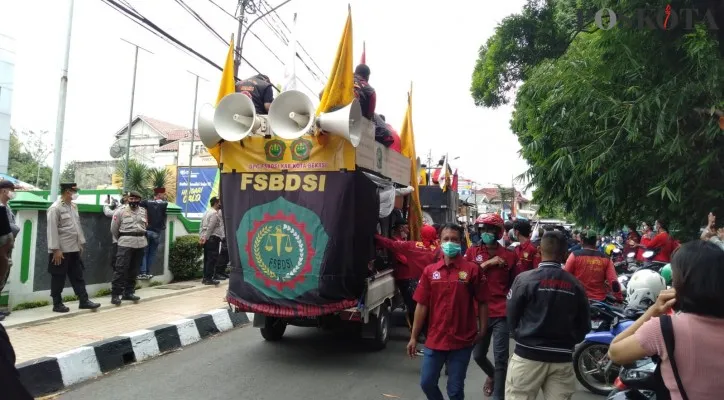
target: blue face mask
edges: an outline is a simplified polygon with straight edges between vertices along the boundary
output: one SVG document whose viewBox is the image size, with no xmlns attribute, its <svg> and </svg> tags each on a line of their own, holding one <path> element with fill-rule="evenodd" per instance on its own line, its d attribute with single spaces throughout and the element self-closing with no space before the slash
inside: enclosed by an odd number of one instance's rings
<svg viewBox="0 0 724 400">
<path fill-rule="evenodd" d="M 441 245 L 444 254 L 449 257 L 454 257 L 458 255 L 461 251 L 461 245 L 457 243 L 451 242 L 446 242 Z"/>
<path fill-rule="evenodd" d="M 495 243 L 495 237 L 493 234 L 486 232 L 481 235 L 482 242 L 485 244 L 492 244 L 494 241 Z"/>
</svg>

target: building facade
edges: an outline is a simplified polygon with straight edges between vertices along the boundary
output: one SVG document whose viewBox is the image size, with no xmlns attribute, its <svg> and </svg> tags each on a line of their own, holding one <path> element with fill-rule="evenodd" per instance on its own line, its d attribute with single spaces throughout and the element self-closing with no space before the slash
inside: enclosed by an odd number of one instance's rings
<svg viewBox="0 0 724 400">
<path fill-rule="evenodd" d="M 15 39 L 0 32 L 0 173 L 7 173 L 8 169 L 8 164 L 10 137 L 10 128 L 14 74 L 15 52 Z"/>
</svg>

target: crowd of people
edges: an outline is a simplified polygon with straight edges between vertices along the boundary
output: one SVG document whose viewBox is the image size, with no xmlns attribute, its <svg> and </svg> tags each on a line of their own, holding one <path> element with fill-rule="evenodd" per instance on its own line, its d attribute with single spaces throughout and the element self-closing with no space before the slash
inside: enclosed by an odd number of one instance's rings
<svg viewBox="0 0 724 400">
<path fill-rule="evenodd" d="M 604 239 L 591 229 L 569 233 L 561 227 L 548 227 L 538 230 L 522 219 L 506 224 L 497 214 L 480 216 L 468 232 L 460 225 L 424 226 L 422 241 L 408 241 L 409 230 L 404 220 L 396 222 L 390 239 L 377 235 L 376 243 L 393 254 L 395 275 L 411 321 L 408 356 L 422 356 L 421 388 L 429 400 L 444 399 L 438 383 L 444 367 L 447 375 L 447 393 L 450 400 L 463 399 L 467 368 L 472 357 L 487 377 L 483 385 L 484 394 L 494 399 L 535 399 L 541 390 L 545 399 L 571 399 L 576 385 L 572 359 L 574 349 L 591 329 L 589 300 L 604 300 L 609 294 L 622 301 L 621 290 L 610 254 L 606 254 Z M 700 240 L 682 245 L 671 237 L 664 221 L 641 224 L 641 235 L 633 226 L 623 236 L 623 243 L 640 257 L 644 250 L 655 250 L 654 261 L 670 262 L 673 289 L 662 291 L 657 301 L 633 326 L 617 337 L 609 352 L 612 361 L 621 364 L 657 354 L 663 358 L 663 379 L 673 398 L 712 399 L 724 392 L 724 384 L 711 378 L 711 373 L 724 365 L 724 346 L 720 345 L 724 324 L 724 229 L 715 229 L 715 216 L 711 215 Z M 671 317 L 674 331 L 682 344 L 676 350 L 681 378 L 671 368 L 660 330 L 659 317 L 674 306 L 679 313 Z M 511 336 L 516 343 L 511 358 L 509 346 Z M 493 347 L 493 361 L 486 358 L 491 343 Z M 688 398 L 677 380 L 683 381 L 689 392 Z M 705 338 L 699 339 L 701 332 L 707 332 Z"/>
</svg>

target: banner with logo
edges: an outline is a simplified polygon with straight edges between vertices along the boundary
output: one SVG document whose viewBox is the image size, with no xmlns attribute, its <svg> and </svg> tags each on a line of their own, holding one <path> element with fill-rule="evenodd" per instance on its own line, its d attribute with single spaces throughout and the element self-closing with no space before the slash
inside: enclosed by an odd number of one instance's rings
<svg viewBox="0 0 724 400">
<path fill-rule="evenodd" d="M 209 204 L 210 199 L 214 194 L 214 188 L 218 187 L 219 169 L 214 167 L 191 167 L 189 180 L 189 167 L 179 167 L 177 177 L 176 204 L 181 208 L 181 212 L 185 214 L 188 209 L 188 218 L 201 219 Z"/>
<path fill-rule="evenodd" d="M 284 140 L 277 138 L 267 138 L 255 136 L 244 139 L 243 146 L 238 142 L 223 142 L 222 147 L 220 164 L 224 172 L 276 172 L 285 170 L 290 171 L 339 171 L 345 169 L 349 171 L 355 170 L 355 150 L 348 140 L 338 136 L 325 136 L 326 143 L 321 145 L 318 138 L 306 135 L 294 140 Z"/>
<path fill-rule="evenodd" d="M 228 292 L 228 301 L 245 311 L 280 317 L 306 317 L 327 314 L 355 306 L 362 295 L 368 271 L 368 262 L 375 258 L 373 236 L 376 231 L 379 202 L 376 185 L 360 172 L 288 172 L 284 173 L 221 173 L 221 189 L 227 240 L 232 269 Z"/>
</svg>

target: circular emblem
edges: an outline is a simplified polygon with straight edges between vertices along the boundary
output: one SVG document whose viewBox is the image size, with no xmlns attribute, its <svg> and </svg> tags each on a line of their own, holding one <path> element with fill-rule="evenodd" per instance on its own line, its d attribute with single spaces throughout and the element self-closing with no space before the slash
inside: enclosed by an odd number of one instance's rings
<svg viewBox="0 0 724 400">
<path fill-rule="evenodd" d="M 528 252 L 524 252 L 523 254 L 523 258 L 527 259 L 529 255 L 529 254 Z"/>
<path fill-rule="evenodd" d="M 377 169 L 382 169 L 382 164 L 383 156 L 382 151 L 380 147 L 378 147 L 376 151 L 376 165 Z"/>
<path fill-rule="evenodd" d="M 286 145 L 283 141 L 276 139 L 265 142 L 265 156 L 268 161 L 280 161 L 283 159 L 285 150 L 286 149 Z"/>
<path fill-rule="evenodd" d="M 441 277 L 441 275 L 439 271 L 435 271 L 432 275 L 432 279 L 435 280 L 439 280 Z"/>
<path fill-rule="evenodd" d="M 463 281 L 467 280 L 468 275 L 467 272 L 463 271 L 460 271 L 458 274 L 458 278 Z"/>
<path fill-rule="evenodd" d="M 320 268 L 328 241 L 328 237 L 318 216 L 312 211 L 279 197 L 272 202 L 251 208 L 243 217 L 236 234 L 245 281 L 268 297 L 292 299 L 317 287 Z"/>
<path fill-rule="evenodd" d="M 300 138 L 293 141 L 291 145 L 292 153 L 291 151 L 293 160 L 298 161 L 304 161 L 309 160 L 311 154 L 311 150 L 313 145 L 311 141 L 303 138 Z"/>
</svg>

